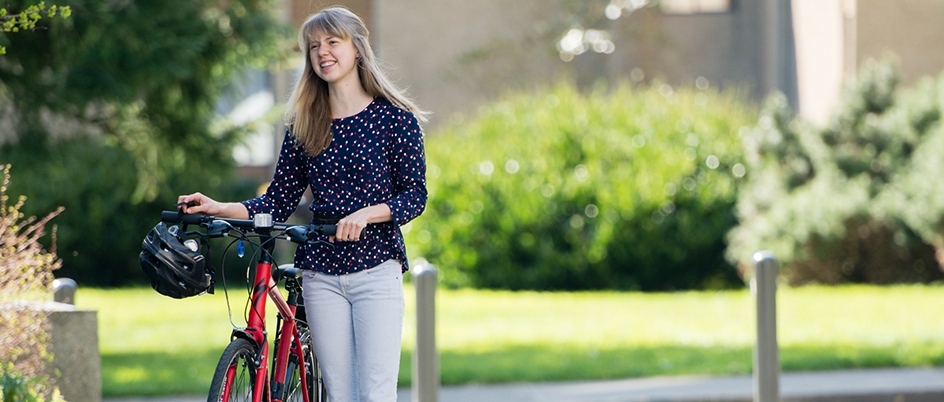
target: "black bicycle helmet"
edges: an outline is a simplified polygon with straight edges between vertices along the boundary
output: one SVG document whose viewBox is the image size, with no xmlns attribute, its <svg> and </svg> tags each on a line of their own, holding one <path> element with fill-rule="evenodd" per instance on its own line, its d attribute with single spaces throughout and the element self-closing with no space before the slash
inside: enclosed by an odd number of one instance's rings
<svg viewBox="0 0 944 402">
<path fill-rule="evenodd" d="M 143 250 L 140 254 L 140 265 L 155 290 L 164 295 L 179 299 L 198 295 L 208 291 L 212 292 L 212 286 L 215 281 L 211 272 L 209 272 L 205 257 L 199 253 L 199 247 L 189 248 L 178 235 L 178 227 L 173 226 L 169 229 L 162 221 L 150 231 L 142 243 Z"/>
</svg>

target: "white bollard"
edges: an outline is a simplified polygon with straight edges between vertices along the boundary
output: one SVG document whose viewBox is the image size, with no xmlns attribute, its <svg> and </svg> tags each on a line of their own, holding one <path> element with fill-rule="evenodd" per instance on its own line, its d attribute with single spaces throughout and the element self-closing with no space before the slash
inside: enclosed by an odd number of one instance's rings
<svg viewBox="0 0 944 402">
<path fill-rule="evenodd" d="M 754 265 L 754 277 L 751 281 L 751 291 L 756 297 L 757 331 L 757 338 L 754 352 L 753 389 L 753 402 L 779 402 L 779 385 L 780 367 L 776 325 L 776 281 L 778 273 L 778 264 L 776 259 L 770 251 L 760 251 L 753 255 Z"/>
<path fill-rule="evenodd" d="M 75 303 L 75 294 L 77 289 L 77 285 L 76 281 L 70 278 L 58 278 L 53 281 L 53 285 L 54 301 L 74 305 Z"/>
<path fill-rule="evenodd" d="M 416 310 L 417 318 L 416 345 L 412 358 L 412 401 L 417 402 L 436 402 L 438 398 L 438 392 L 440 380 L 439 359 L 435 337 L 435 297 L 438 279 L 435 266 L 427 263 L 418 263 L 412 271 L 416 293 Z"/>
</svg>

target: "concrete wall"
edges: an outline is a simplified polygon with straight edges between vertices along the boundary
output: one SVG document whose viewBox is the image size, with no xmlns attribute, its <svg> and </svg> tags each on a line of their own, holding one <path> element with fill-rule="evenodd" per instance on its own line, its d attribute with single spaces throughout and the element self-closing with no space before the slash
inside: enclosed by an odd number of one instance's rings
<svg viewBox="0 0 944 402">
<path fill-rule="evenodd" d="M 373 24 L 372 17 L 373 13 L 372 0 L 341 0 L 337 1 L 321 0 L 289 0 L 284 9 L 288 12 L 287 20 L 292 22 L 297 29 L 308 17 L 322 9 L 330 6 L 339 5 L 346 7 L 363 19 L 369 29 Z"/>
<path fill-rule="evenodd" d="M 910 85 L 922 76 L 939 74 L 944 67 L 944 0 L 858 0 L 855 13 L 856 41 L 855 57 L 858 65 L 870 58 L 878 59 L 889 53 L 894 53 L 899 57 L 903 84 Z"/>
<path fill-rule="evenodd" d="M 53 355 L 53 366 L 62 375 L 55 381 L 65 400 L 72 402 L 101 402 L 101 361 L 99 352 L 97 310 L 79 310 L 70 304 L 47 302 L 46 309 L 50 311 L 49 320 L 50 327 L 48 330 L 50 335 L 49 350 Z"/>
<path fill-rule="evenodd" d="M 45 365 L 45 374 L 60 391 L 64 399 L 70 402 L 98 402 L 102 400 L 101 363 L 99 351 L 97 310 L 79 310 L 74 305 L 50 301 L 17 301 L 0 307 L 8 313 L 18 314 L 18 311 L 27 310 L 19 317 L 32 319 L 43 324 L 43 330 L 49 337 L 46 343 L 46 351 L 53 356 L 52 362 Z M 33 347 L 28 346 L 28 351 L 35 351 Z M 8 333 L 0 336 L 10 336 Z"/>
<path fill-rule="evenodd" d="M 846 69 L 844 57 L 846 46 L 845 18 L 849 8 L 844 6 L 845 0 L 792 0 L 792 10 L 795 22 L 794 31 L 796 46 L 799 114 L 817 124 L 825 124 L 839 99 L 840 91 Z"/>
<path fill-rule="evenodd" d="M 746 84 L 758 100 L 774 89 L 787 93 L 800 114 L 818 123 L 825 123 L 839 97 L 839 89 L 845 77 L 852 76 L 864 60 L 892 53 L 899 55 L 905 85 L 921 76 L 936 73 L 944 68 L 944 0 L 733 0 L 730 12 L 686 15 L 667 15 L 649 7 L 612 21 L 604 19 L 595 27 L 610 30 L 617 50 L 609 55 L 586 53 L 567 63 L 559 58 L 554 44 L 570 26 L 567 0 L 474 0 L 291 0 L 290 18 L 298 23 L 308 14 L 330 4 L 346 5 L 367 20 L 377 54 L 389 63 L 395 77 L 426 108 L 434 112 L 433 126 L 455 113 L 474 113 L 480 105 L 493 99 L 502 92 L 549 85 L 561 77 L 568 77 L 582 86 L 590 86 L 601 77 L 612 83 L 626 78 L 635 67 L 644 70 L 647 79 L 659 78 L 675 85 L 687 85 L 702 75 L 715 85 Z"/>
<path fill-rule="evenodd" d="M 792 67 L 775 71 L 768 84 L 764 63 L 765 25 L 761 17 L 771 7 L 786 3 L 782 0 L 741 1 L 728 13 L 666 15 L 653 8 L 645 8 L 613 21 L 602 19 L 597 28 L 608 29 L 617 49 L 610 55 L 586 53 L 567 63 L 560 59 L 554 45 L 570 26 L 564 0 L 481 0 L 473 2 L 454 0 L 373 0 L 374 43 L 380 55 L 391 63 L 402 83 L 409 87 L 419 103 L 429 108 L 442 119 L 455 112 L 474 112 L 480 104 L 492 99 L 502 91 L 550 84 L 563 75 L 583 86 L 590 86 L 601 77 L 612 83 L 627 79 L 634 68 L 641 68 L 648 78 L 660 78 L 674 85 L 692 85 L 696 77 L 704 76 L 716 85 L 723 83 L 747 83 L 760 97 L 772 88 L 783 88 L 792 94 L 796 75 Z"/>
<path fill-rule="evenodd" d="M 939 74 L 944 66 L 944 0 L 907 0 L 893 1 L 871 0 L 792 0 L 796 46 L 799 93 L 799 113 L 817 124 L 825 124 L 839 99 L 841 85 L 845 79 L 853 76 L 866 60 L 879 59 L 891 55 L 899 59 L 903 85 L 907 87 L 923 76 Z"/>
<path fill-rule="evenodd" d="M 544 83 L 564 69 L 552 44 L 546 42 L 542 26 L 552 19 L 556 11 L 556 1 L 522 0 L 511 2 L 503 0 L 375 0 L 373 40 L 378 56 L 388 62 L 398 82 L 407 87 L 419 104 L 433 112 L 438 121 L 453 112 L 474 110 L 476 105 L 494 98 L 501 91 L 526 85 Z"/>
</svg>

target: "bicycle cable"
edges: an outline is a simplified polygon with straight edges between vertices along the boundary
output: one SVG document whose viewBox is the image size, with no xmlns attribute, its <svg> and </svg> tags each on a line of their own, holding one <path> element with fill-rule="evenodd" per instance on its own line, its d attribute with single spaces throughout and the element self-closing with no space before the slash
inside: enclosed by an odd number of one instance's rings
<svg viewBox="0 0 944 402">
<path fill-rule="evenodd" d="M 263 239 L 263 235 L 255 234 L 253 236 L 231 226 L 238 235 L 224 248 L 220 266 L 220 275 L 223 283 L 224 297 L 226 301 L 228 316 L 230 323 L 233 328 L 237 327 L 234 322 L 232 316 L 232 307 L 229 298 L 227 285 L 225 275 L 228 253 L 231 247 L 241 241 L 248 243 L 252 247 L 252 251 L 246 280 L 247 290 L 250 296 L 246 300 L 246 304 L 244 308 L 244 318 L 248 324 L 251 309 L 260 319 L 264 319 L 260 313 L 255 309 L 255 305 L 252 302 L 252 294 L 253 287 L 250 283 L 254 273 L 255 267 L 252 263 L 260 252 L 264 252 L 272 261 L 274 266 L 278 266 L 275 262 L 275 256 L 264 247 L 267 243 L 275 241 L 285 234 L 287 230 L 283 230 L 274 236 L 270 236 L 261 244 L 250 239 L 254 237 Z M 278 288 L 278 283 L 274 283 L 271 287 L 266 283 L 266 294 L 273 289 Z M 209 255 L 209 243 L 205 243 L 208 248 L 207 252 Z M 293 319 L 298 322 L 305 322 L 297 319 Z"/>
<path fill-rule="evenodd" d="M 226 301 L 229 320 L 233 328 L 237 328 L 232 317 L 232 309 L 228 294 L 228 289 L 225 278 L 225 267 L 229 249 L 238 242 L 243 241 L 249 243 L 253 250 L 251 257 L 253 260 L 257 253 L 257 249 L 262 246 L 255 242 L 249 238 L 257 236 L 250 236 L 241 230 L 236 229 L 235 232 L 239 233 L 239 236 L 234 236 L 234 238 L 226 247 L 223 252 L 221 267 L 221 277 L 223 281 L 224 295 Z M 248 323 L 248 309 L 249 299 L 247 299 L 247 305 L 244 309 L 244 317 Z M 250 269 L 252 268 L 252 264 L 250 262 Z M 248 289 L 248 282 L 247 284 L 247 291 Z"/>
<path fill-rule="evenodd" d="M 226 258 L 228 254 L 229 249 L 235 244 L 239 241 L 243 241 L 243 238 L 236 238 L 229 243 L 224 250 L 223 253 L 221 265 L 221 276 L 223 284 L 224 292 L 224 297 L 226 301 L 229 320 L 233 328 L 237 328 L 235 324 L 232 317 L 232 310 L 228 294 L 228 288 L 226 283 L 225 274 Z M 252 242 L 249 243 L 253 244 Z"/>
<path fill-rule="evenodd" d="M 246 288 L 248 296 L 245 303 L 243 316 L 248 324 L 250 317 L 250 310 L 256 310 L 252 303 L 253 287 L 252 280 L 256 266 L 253 262 L 256 258 L 257 254 L 263 249 L 263 245 L 252 241 L 248 238 L 255 237 L 262 237 L 258 235 L 251 236 L 247 234 L 245 236 L 246 240 L 252 248 L 248 265 L 246 280 Z M 257 312 L 256 316 L 260 316 Z"/>
<path fill-rule="evenodd" d="M 247 274 L 247 290 L 250 296 L 247 300 L 244 310 L 244 316 L 248 323 L 250 311 L 251 311 L 259 318 L 263 320 L 265 319 L 256 309 L 252 299 L 254 285 L 249 278 L 254 278 L 254 266 L 251 262 Z M 260 244 L 250 241 L 250 244 L 253 245 L 253 252 L 250 261 L 254 261 L 257 255 L 260 251 L 265 253 L 272 261 L 274 266 L 278 266 L 275 262 L 275 258 L 273 254 L 268 251 L 264 246 L 269 242 L 273 242 L 286 232 L 283 229 L 278 235 L 272 236 L 266 236 L 269 238 Z M 267 293 L 273 288 L 268 285 L 270 284 L 265 284 L 266 292 L 260 297 L 266 297 Z M 264 236 L 256 234 L 257 235 L 245 235 L 247 240 L 252 237 L 262 238 Z M 276 283 L 273 287 L 277 287 Z"/>
</svg>

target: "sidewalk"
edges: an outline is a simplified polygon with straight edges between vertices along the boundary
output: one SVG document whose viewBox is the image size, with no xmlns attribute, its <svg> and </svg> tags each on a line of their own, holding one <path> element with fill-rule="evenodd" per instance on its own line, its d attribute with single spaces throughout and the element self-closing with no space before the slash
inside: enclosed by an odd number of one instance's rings
<svg viewBox="0 0 944 402">
<path fill-rule="evenodd" d="M 441 388 L 438 399 L 442 402 L 658 402 L 748 402 L 752 400 L 752 378 L 748 376 L 714 377 L 661 377 L 623 380 L 555 383 L 534 383 L 451 386 Z M 915 402 L 944 401 L 944 367 L 935 368 L 872 369 L 817 372 L 783 373 L 780 380 L 780 393 L 784 402 Z M 205 395 L 155 398 L 123 398 L 105 399 L 104 402 L 201 402 L 206 400 Z M 411 389 L 405 388 L 398 392 L 399 402 L 411 402 Z"/>
</svg>

